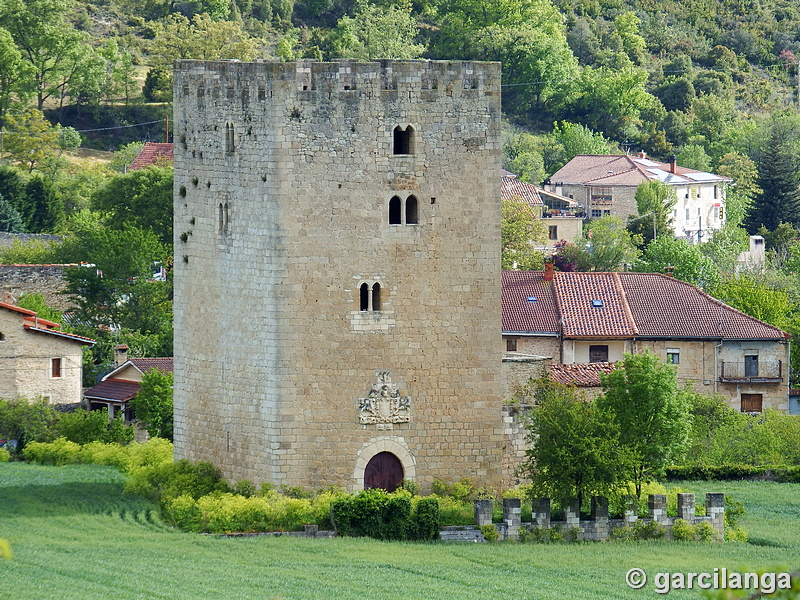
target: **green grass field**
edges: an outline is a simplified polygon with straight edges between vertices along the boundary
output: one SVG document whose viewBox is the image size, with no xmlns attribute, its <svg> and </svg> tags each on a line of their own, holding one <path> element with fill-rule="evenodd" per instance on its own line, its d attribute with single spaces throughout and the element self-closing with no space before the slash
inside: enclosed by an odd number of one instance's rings
<svg viewBox="0 0 800 600">
<path fill-rule="evenodd" d="M 702 543 L 646 542 L 540 545 L 506 544 L 429 544 L 387 543 L 362 539 L 313 540 L 279 537 L 226 539 L 182 533 L 168 528 L 159 520 L 157 506 L 120 492 L 123 476 L 111 468 L 92 466 L 45 467 L 16 463 L 0 463 L 0 538 L 8 539 L 14 556 L 12 561 L 0 561 L 0 599 L 92 600 L 123 599 L 422 599 L 426 600 L 658 598 L 651 584 L 641 590 L 629 590 L 623 578 L 631 567 L 641 567 L 652 577 L 658 572 L 763 569 L 797 569 L 800 565 L 800 484 L 682 482 L 680 486 L 697 492 L 724 491 L 745 502 L 748 512 L 743 522 L 750 532 L 751 543 Z M 697 598 L 697 591 L 672 591 L 669 598 Z"/>
</svg>

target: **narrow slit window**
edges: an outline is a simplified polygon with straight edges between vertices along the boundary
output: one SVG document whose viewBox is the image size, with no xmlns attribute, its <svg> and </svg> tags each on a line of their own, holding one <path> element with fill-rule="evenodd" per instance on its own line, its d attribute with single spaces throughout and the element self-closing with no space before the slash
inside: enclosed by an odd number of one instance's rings
<svg viewBox="0 0 800 600">
<path fill-rule="evenodd" d="M 360 287 L 360 311 L 369 311 L 369 285 L 366 283 L 362 283 Z"/>
<path fill-rule="evenodd" d="M 225 203 L 223 209 L 223 232 L 228 234 L 229 226 L 229 207 L 228 203 Z"/>
<path fill-rule="evenodd" d="M 223 205 L 221 202 L 218 206 L 218 233 L 222 233 L 224 226 L 224 212 Z"/>
<path fill-rule="evenodd" d="M 399 126 L 395 127 L 394 134 L 393 154 L 398 155 L 407 155 L 413 153 L 413 128 L 409 125 L 404 129 Z"/>
<path fill-rule="evenodd" d="M 226 139 L 225 141 L 226 153 L 230 154 L 234 153 L 235 149 L 235 132 L 233 124 L 226 124 Z"/>
<path fill-rule="evenodd" d="M 389 204 L 389 225 L 398 225 L 402 224 L 402 204 L 400 198 L 395 196 L 390 199 Z"/>
<path fill-rule="evenodd" d="M 418 201 L 416 197 L 412 195 L 406 199 L 406 205 L 405 209 L 406 215 L 406 224 L 418 224 Z"/>
</svg>

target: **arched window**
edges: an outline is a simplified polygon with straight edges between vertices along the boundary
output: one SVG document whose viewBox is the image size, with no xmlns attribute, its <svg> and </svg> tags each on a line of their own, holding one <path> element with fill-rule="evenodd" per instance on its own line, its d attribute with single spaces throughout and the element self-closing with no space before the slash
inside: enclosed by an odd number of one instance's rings
<svg viewBox="0 0 800 600">
<path fill-rule="evenodd" d="M 414 131 L 413 127 L 409 125 L 405 128 L 401 128 L 400 126 L 395 127 L 393 134 L 393 154 L 398 155 L 404 155 L 413 154 L 414 148 L 414 141 L 413 137 Z"/>
<path fill-rule="evenodd" d="M 369 311 L 369 285 L 366 283 L 362 283 L 360 287 L 360 311 Z"/>
<path fill-rule="evenodd" d="M 221 202 L 218 207 L 218 232 L 221 233 L 223 232 L 224 224 L 224 212 L 223 205 Z"/>
<path fill-rule="evenodd" d="M 235 151 L 235 135 L 234 126 L 231 124 L 226 124 L 226 134 L 225 143 L 226 153 L 230 154 Z"/>
<path fill-rule="evenodd" d="M 372 290 L 372 311 L 381 311 L 381 287 L 379 283 L 374 283 Z"/>
<path fill-rule="evenodd" d="M 229 207 L 228 203 L 225 203 L 223 209 L 223 232 L 228 234 L 229 228 Z"/>
<path fill-rule="evenodd" d="M 393 196 L 389 202 L 389 225 L 398 225 L 402 224 L 402 205 L 401 200 L 398 196 Z"/>
<path fill-rule="evenodd" d="M 406 219 L 406 224 L 418 224 L 418 202 L 416 197 L 412 195 L 406 199 L 405 213 Z"/>
</svg>

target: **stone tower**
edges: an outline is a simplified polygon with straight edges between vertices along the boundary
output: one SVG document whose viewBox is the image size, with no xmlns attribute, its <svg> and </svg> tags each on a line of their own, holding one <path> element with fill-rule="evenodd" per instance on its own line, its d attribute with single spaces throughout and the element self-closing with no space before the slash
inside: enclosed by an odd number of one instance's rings
<svg viewBox="0 0 800 600">
<path fill-rule="evenodd" d="M 500 64 L 494 63 L 407 61 L 260 63 L 177 61 L 175 71 L 175 450 L 178 458 L 213 461 L 227 478 L 294 486 L 393 487 L 402 477 L 416 480 L 427 490 L 436 477 L 449 482 L 466 476 L 484 485 L 498 485 L 502 476 L 500 261 Z"/>
</svg>

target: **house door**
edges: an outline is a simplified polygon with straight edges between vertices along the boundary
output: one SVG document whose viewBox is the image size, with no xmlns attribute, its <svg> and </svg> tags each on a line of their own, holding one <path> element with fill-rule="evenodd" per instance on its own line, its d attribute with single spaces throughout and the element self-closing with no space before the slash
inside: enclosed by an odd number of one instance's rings
<svg viewBox="0 0 800 600">
<path fill-rule="evenodd" d="M 750 413 L 758 413 L 762 412 L 763 394 L 751 394 L 741 393 L 741 412 Z"/>
<path fill-rule="evenodd" d="M 393 454 L 389 452 L 381 452 L 373 456 L 365 468 L 364 477 L 364 489 L 380 488 L 388 492 L 393 492 L 401 485 L 404 475 L 403 467 L 399 459 Z"/>
<path fill-rule="evenodd" d="M 745 355 L 744 357 L 745 377 L 758 377 L 759 366 L 758 361 L 759 358 L 758 355 Z"/>
</svg>

